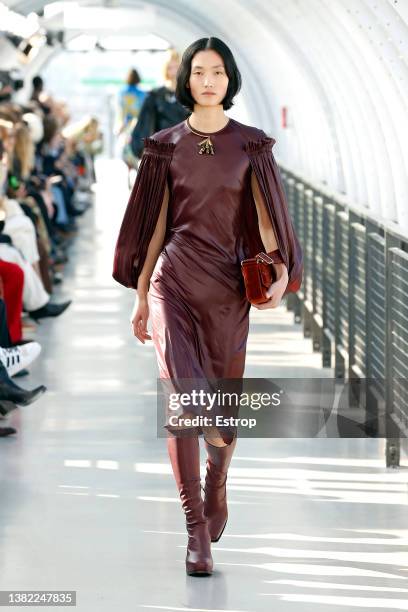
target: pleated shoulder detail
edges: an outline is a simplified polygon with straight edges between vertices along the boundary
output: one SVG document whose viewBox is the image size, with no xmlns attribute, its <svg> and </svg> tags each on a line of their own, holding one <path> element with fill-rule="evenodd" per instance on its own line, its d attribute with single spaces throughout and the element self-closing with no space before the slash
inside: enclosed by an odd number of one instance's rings
<svg viewBox="0 0 408 612">
<path fill-rule="evenodd" d="M 262 152 L 271 150 L 276 141 L 273 137 L 266 136 L 266 135 L 256 140 L 250 140 L 244 145 L 244 149 L 248 154 L 253 155 L 258 153 L 262 153 Z"/>
<path fill-rule="evenodd" d="M 172 156 L 176 144 L 172 142 L 162 142 L 158 140 L 151 137 L 146 137 L 143 139 L 144 143 L 144 151 L 159 154 Z"/>
</svg>

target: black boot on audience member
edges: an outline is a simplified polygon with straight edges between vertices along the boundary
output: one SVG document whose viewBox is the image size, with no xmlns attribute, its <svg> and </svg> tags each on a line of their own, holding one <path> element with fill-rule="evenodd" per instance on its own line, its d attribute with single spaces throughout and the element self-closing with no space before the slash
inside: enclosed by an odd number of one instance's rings
<svg viewBox="0 0 408 612">
<path fill-rule="evenodd" d="M 44 306 L 38 309 L 33 311 L 29 311 L 29 315 L 33 320 L 37 321 L 42 318 L 51 317 L 56 317 L 63 313 L 66 309 L 71 304 L 72 300 L 67 301 L 59 304 L 56 304 L 49 302 Z"/>
<path fill-rule="evenodd" d="M 0 437 L 4 437 L 8 436 L 12 434 L 16 434 L 17 432 L 17 430 L 16 429 L 12 427 L 7 426 L 5 427 L 0 427 Z"/>
<path fill-rule="evenodd" d="M 0 363 L 0 415 L 4 416 L 19 405 L 24 406 L 31 404 L 46 391 L 46 387 L 41 385 L 31 390 L 24 389 L 15 384 L 13 380 L 9 376 L 5 367 Z"/>
</svg>

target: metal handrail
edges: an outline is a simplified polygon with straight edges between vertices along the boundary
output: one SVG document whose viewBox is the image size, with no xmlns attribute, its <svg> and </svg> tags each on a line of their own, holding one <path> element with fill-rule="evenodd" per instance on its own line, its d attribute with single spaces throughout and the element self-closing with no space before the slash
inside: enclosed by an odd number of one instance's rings
<svg viewBox="0 0 408 612">
<path fill-rule="evenodd" d="M 304 177 L 279 163 L 290 212 L 304 255 L 304 275 L 301 289 L 295 294 L 288 294 L 286 302 L 288 309 L 293 311 L 296 322 L 302 322 L 304 336 L 312 338 L 313 350 L 322 353 L 322 367 L 333 367 L 337 381 L 352 381 L 349 399 L 351 405 L 355 405 L 378 417 L 370 420 L 373 435 L 386 438 L 386 467 L 400 465 L 400 435 L 405 440 L 408 433 L 408 238 L 397 224 L 351 202 L 346 195 L 334 191 L 322 184 L 313 184 Z"/>
</svg>

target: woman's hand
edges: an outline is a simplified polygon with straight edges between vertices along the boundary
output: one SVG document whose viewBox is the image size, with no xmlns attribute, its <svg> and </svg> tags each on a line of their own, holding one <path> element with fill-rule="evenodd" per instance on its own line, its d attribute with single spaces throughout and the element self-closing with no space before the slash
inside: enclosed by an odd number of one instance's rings
<svg viewBox="0 0 408 612">
<path fill-rule="evenodd" d="M 133 310 L 131 316 L 131 322 L 133 330 L 133 334 L 144 344 L 146 339 L 152 340 L 151 336 L 147 333 L 147 324 L 149 316 L 149 308 L 147 296 L 147 293 L 142 295 L 137 295 Z"/>
<path fill-rule="evenodd" d="M 266 302 L 259 304 L 253 304 L 253 306 L 259 309 L 264 309 L 275 308 L 280 305 L 280 303 L 288 283 L 288 274 L 286 266 L 283 264 L 274 264 L 277 275 L 276 281 L 271 284 L 266 293 L 266 294 L 270 299 Z"/>
</svg>

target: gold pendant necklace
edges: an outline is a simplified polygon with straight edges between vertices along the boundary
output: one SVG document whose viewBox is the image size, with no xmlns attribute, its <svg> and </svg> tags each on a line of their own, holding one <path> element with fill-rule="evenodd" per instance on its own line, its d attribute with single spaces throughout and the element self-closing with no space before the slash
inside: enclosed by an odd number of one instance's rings
<svg viewBox="0 0 408 612">
<path fill-rule="evenodd" d="M 214 146 L 209 135 L 207 135 L 202 141 L 197 144 L 199 148 L 198 152 L 200 155 L 205 154 L 209 154 L 214 155 Z M 201 134 L 193 130 L 191 126 L 190 125 L 189 120 L 187 117 L 186 122 L 191 132 L 199 136 L 206 136 L 203 134 Z"/>
</svg>

